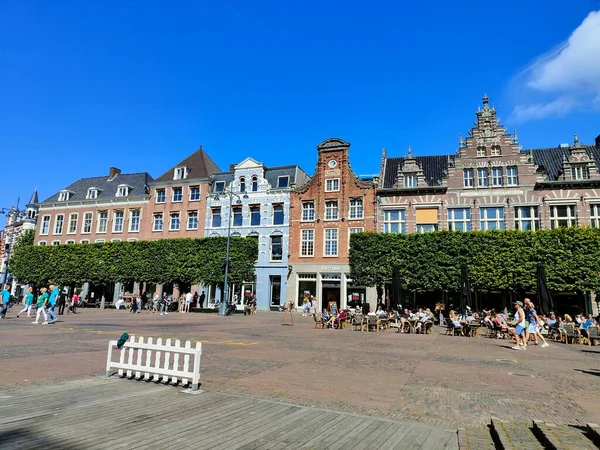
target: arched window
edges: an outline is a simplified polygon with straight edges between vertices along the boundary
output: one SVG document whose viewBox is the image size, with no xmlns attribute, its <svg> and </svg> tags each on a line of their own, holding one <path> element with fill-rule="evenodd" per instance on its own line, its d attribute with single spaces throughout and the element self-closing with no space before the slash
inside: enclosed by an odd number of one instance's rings
<svg viewBox="0 0 600 450">
<path fill-rule="evenodd" d="M 246 190 L 246 188 L 245 177 L 240 177 L 240 192 L 245 192 Z"/>
<path fill-rule="evenodd" d="M 253 176 L 252 179 L 252 191 L 255 192 L 258 190 L 258 181 L 257 176 Z"/>
</svg>

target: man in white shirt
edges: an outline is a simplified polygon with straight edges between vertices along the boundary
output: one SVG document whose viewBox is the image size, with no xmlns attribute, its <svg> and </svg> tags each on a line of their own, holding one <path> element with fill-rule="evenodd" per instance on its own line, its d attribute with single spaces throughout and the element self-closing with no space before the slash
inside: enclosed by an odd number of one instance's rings
<svg viewBox="0 0 600 450">
<path fill-rule="evenodd" d="M 190 292 L 189 292 L 185 294 L 185 299 L 183 308 L 182 312 L 185 313 L 189 313 L 191 303 L 193 298 L 193 294 Z"/>
</svg>

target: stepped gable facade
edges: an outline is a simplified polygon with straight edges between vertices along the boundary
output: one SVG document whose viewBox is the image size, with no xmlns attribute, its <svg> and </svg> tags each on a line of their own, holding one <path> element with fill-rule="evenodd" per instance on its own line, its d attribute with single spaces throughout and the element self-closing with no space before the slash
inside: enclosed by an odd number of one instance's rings
<svg viewBox="0 0 600 450">
<path fill-rule="evenodd" d="M 466 139 L 460 138 L 458 149 L 454 155 L 414 156 L 409 148 L 407 157 L 391 158 L 383 151 L 380 174 L 381 184 L 378 190 L 379 208 L 379 231 L 397 233 L 423 232 L 443 229 L 463 231 L 505 229 L 533 230 L 582 225 L 600 226 L 600 137 L 594 145 L 582 145 L 576 135 L 573 144 L 562 144 L 556 148 L 524 149 L 520 146 L 516 131 L 509 135 L 498 119 L 496 109 L 489 105 L 489 98 L 483 97 L 483 104 L 476 113 L 476 120 Z"/>
<path fill-rule="evenodd" d="M 337 138 L 332 138 L 324 141 L 317 146 L 318 156 L 314 175 L 304 185 L 300 185 L 290 194 L 290 241 L 287 292 L 287 297 L 301 307 L 305 296 L 314 296 L 317 300 L 320 308 L 328 308 L 332 302 L 336 304 L 338 309 L 346 307 L 367 299 L 367 290 L 369 299 L 373 301 L 375 297 L 374 288 L 354 286 L 348 275 L 350 271 L 348 255 L 350 234 L 358 232 L 376 230 L 376 180 L 367 180 L 359 178 L 352 170 L 349 160 L 349 143 Z"/>
</svg>

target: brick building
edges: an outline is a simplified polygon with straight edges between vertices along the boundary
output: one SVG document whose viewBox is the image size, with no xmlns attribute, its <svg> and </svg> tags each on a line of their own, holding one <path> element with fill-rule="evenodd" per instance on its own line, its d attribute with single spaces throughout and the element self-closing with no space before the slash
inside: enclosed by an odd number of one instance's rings
<svg viewBox="0 0 600 450">
<path fill-rule="evenodd" d="M 362 180 L 352 171 L 348 156 L 350 144 L 340 139 L 333 138 L 324 141 L 317 146 L 318 156 L 314 176 L 305 185 L 299 185 L 290 195 L 290 241 L 287 292 L 287 299 L 295 301 L 301 307 L 305 295 L 315 295 L 320 308 L 327 307 L 330 302 L 336 302 L 338 308 L 353 305 L 357 301 L 368 301 L 374 306 L 376 299 L 375 289 L 371 287 L 354 286 L 348 275 L 350 271 L 348 260 L 349 238 L 351 233 L 376 230 L 376 183 L 372 180 Z"/>
</svg>

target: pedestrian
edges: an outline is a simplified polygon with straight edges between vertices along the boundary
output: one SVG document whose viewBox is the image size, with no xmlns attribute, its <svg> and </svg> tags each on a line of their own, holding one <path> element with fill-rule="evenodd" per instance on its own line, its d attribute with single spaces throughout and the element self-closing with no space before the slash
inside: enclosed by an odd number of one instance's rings
<svg viewBox="0 0 600 450">
<path fill-rule="evenodd" d="M 5 284 L 3 289 L 0 294 L 0 319 L 5 319 L 10 303 L 10 285 L 6 284 Z"/>
<path fill-rule="evenodd" d="M 49 323 L 51 324 L 55 322 L 57 318 L 54 310 L 57 300 L 58 302 L 59 291 L 58 287 L 51 284 L 49 288 L 50 292 L 48 303 L 50 305 L 47 309 L 50 319 Z"/>
<path fill-rule="evenodd" d="M 40 290 L 41 294 L 38 298 L 37 305 L 36 321 L 32 322 L 34 325 L 39 323 L 40 314 L 44 316 L 44 322 L 41 324 L 48 324 L 48 316 L 46 313 L 47 308 L 49 305 L 49 296 L 45 287 Z"/>
<path fill-rule="evenodd" d="M 542 335 L 540 331 L 540 326 L 543 324 L 536 312 L 534 305 L 529 298 L 524 299 L 525 305 L 525 311 L 526 319 L 529 323 L 529 324 L 525 333 L 525 343 L 529 342 L 530 335 L 533 335 L 536 345 L 538 345 L 538 336 L 543 342 L 541 345 L 542 349 L 550 346 Z"/>
<path fill-rule="evenodd" d="M 29 287 L 24 297 L 24 308 L 18 313 L 16 317 L 19 318 L 20 314 L 26 312 L 27 312 L 27 318 L 31 318 L 30 314 L 33 303 L 33 288 Z"/>
<path fill-rule="evenodd" d="M 206 298 L 205 293 L 203 290 L 202 292 L 198 299 L 199 304 L 199 308 L 202 309 L 203 309 L 204 306 L 205 296 Z"/>
<path fill-rule="evenodd" d="M 70 313 L 76 314 L 76 307 L 79 301 L 79 297 L 77 293 L 77 291 L 74 291 L 71 303 L 67 313 L 72 312 Z"/>
<path fill-rule="evenodd" d="M 192 293 L 190 292 L 189 292 L 185 294 L 185 297 L 183 311 L 185 313 L 189 313 L 190 311 L 190 307 L 193 297 Z"/>
<path fill-rule="evenodd" d="M 63 315 L 64 313 L 65 308 L 67 300 L 67 295 L 63 292 L 61 292 L 58 297 L 58 315 Z"/>
<path fill-rule="evenodd" d="M 526 350 L 527 346 L 526 342 L 521 342 L 522 335 L 524 335 L 525 331 L 525 314 L 523 308 L 523 302 L 518 301 L 514 303 L 515 311 L 515 320 L 516 326 L 514 330 L 514 334 L 516 345 L 511 349 L 518 350 Z"/>
</svg>

